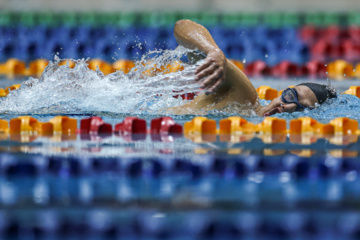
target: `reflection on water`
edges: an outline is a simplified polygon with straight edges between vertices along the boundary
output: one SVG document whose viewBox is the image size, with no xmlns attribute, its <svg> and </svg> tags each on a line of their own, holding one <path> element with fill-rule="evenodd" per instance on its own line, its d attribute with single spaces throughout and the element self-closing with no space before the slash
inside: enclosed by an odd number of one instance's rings
<svg viewBox="0 0 360 240">
<path fill-rule="evenodd" d="M 293 155 L 264 157 L 259 155 L 235 156 L 231 159 L 226 159 L 209 155 L 199 156 L 191 160 L 178 157 L 156 157 L 143 159 L 136 157 L 113 157 L 109 158 L 80 156 L 66 158 L 55 156 L 50 157 L 28 154 L 24 155 L 7 153 L 0 154 L 1 162 L 0 169 L 1 173 L 0 182 L 0 206 L 22 208 L 80 206 L 106 207 L 113 206 L 135 206 L 177 209 L 188 208 L 204 209 L 220 207 L 230 209 L 284 210 L 295 209 L 299 211 L 315 209 L 331 208 L 335 210 L 348 209 L 357 209 L 360 193 L 358 186 L 360 179 L 358 175 L 360 168 L 358 158 L 336 158 L 331 156 L 307 158 Z"/>
<path fill-rule="evenodd" d="M 4 152 L 19 152 L 36 154 L 40 154 L 46 156 L 60 156 L 69 157 L 73 156 L 114 157 L 118 156 L 147 158 L 156 157 L 179 157 L 191 160 L 199 156 L 220 156 L 226 159 L 239 155 L 244 156 L 251 154 L 267 156 L 280 156 L 290 154 L 306 157 L 330 155 L 336 157 L 355 157 L 359 156 L 360 142 L 357 135 L 344 135 L 346 136 L 335 135 L 323 136 L 311 134 L 302 134 L 304 135 L 290 134 L 271 135 L 265 134 L 223 134 L 219 135 L 211 134 L 175 135 L 154 135 L 132 134 L 122 135 L 72 134 L 68 135 L 64 134 L 57 134 L 49 136 L 38 136 L 30 134 L 10 134 L 1 133 L 0 150 Z"/>
</svg>

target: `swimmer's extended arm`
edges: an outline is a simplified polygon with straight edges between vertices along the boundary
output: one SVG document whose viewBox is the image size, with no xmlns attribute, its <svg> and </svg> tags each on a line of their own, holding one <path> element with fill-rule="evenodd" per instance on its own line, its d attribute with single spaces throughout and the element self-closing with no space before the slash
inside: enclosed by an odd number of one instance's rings
<svg viewBox="0 0 360 240">
<path fill-rule="evenodd" d="M 220 98 L 225 104 L 230 101 L 242 104 L 249 102 L 253 104 L 257 103 L 258 97 L 257 92 L 250 81 L 245 74 L 230 61 L 228 61 L 222 51 L 217 45 L 208 30 L 201 25 L 189 20 L 180 20 L 175 24 L 174 33 L 175 37 L 179 44 L 191 49 L 197 49 L 206 54 L 205 63 L 198 68 L 196 72 L 196 77 L 198 80 L 205 78 L 202 82 L 205 88 L 214 93 L 203 99 L 204 104 L 198 104 L 198 106 L 207 104 L 213 101 L 218 102 Z"/>
<path fill-rule="evenodd" d="M 213 92 L 225 81 L 226 69 L 226 65 L 227 59 L 223 53 L 217 45 L 209 32 L 206 28 L 201 25 L 189 20 L 181 20 L 176 22 L 174 30 L 174 35 L 178 43 L 188 48 L 193 49 L 197 49 L 205 54 L 206 58 L 204 63 L 196 69 L 196 80 L 202 80 L 202 88 L 206 89 L 211 92 Z"/>
</svg>

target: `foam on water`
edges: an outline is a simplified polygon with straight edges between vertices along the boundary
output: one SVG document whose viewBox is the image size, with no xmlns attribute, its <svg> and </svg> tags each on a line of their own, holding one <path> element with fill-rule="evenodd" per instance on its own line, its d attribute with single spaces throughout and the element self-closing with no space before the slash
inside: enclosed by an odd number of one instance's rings
<svg viewBox="0 0 360 240">
<path fill-rule="evenodd" d="M 100 70 L 94 71 L 90 70 L 87 66 L 86 60 L 76 60 L 76 66 L 72 69 L 68 65 L 58 66 L 60 59 L 56 58 L 54 62 L 50 62 L 40 79 L 31 78 L 27 81 L 16 91 L 12 91 L 0 104 L 0 112 L 12 114 L 54 114 L 89 113 L 98 111 L 120 113 L 130 113 L 134 114 L 141 113 L 160 113 L 165 110 L 170 106 L 176 106 L 187 102 L 179 98 L 172 97 L 180 93 L 199 92 L 199 84 L 194 81 L 194 70 L 200 63 L 193 65 L 181 63 L 185 70 L 164 74 L 155 72 L 159 69 L 180 60 L 180 58 L 190 51 L 180 46 L 174 50 L 157 51 L 153 51 L 143 56 L 141 60 L 137 62 L 135 67 L 127 74 L 120 71 L 105 76 Z"/>
</svg>

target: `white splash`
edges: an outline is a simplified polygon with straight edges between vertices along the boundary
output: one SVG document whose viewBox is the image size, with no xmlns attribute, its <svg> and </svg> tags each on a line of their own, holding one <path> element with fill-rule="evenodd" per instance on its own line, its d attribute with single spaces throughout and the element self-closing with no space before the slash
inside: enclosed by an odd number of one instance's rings
<svg viewBox="0 0 360 240">
<path fill-rule="evenodd" d="M 135 65 L 127 75 L 120 71 L 105 76 L 100 70 L 94 71 L 89 69 L 85 60 L 75 60 L 76 64 L 74 68 L 70 68 L 68 65 L 58 66 L 60 60 L 56 56 L 54 62 L 50 62 L 40 79 L 30 78 L 17 90 L 10 93 L 0 104 L 0 112 L 4 113 L 19 114 L 55 114 L 86 113 L 99 111 L 104 112 L 141 114 L 139 113 L 160 113 L 171 106 L 179 106 L 187 101 L 180 98 L 175 98 L 172 96 L 180 94 L 175 91 L 181 91 L 181 94 L 193 92 L 199 92 L 199 84 L 194 81 L 194 73 L 195 69 L 201 62 L 194 65 L 190 65 L 181 63 L 185 70 L 164 74 L 155 72 L 154 64 L 159 69 L 180 60 L 182 56 L 190 51 L 180 46 L 174 50 L 156 51 L 150 52 L 142 57 Z"/>
</svg>

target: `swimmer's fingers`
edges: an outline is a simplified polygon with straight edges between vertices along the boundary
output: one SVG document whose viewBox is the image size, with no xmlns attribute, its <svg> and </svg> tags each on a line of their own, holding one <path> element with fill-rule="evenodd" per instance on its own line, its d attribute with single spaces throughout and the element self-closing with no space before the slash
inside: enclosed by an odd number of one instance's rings
<svg viewBox="0 0 360 240">
<path fill-rule="evenodd" d="M 201 78 L 205 77 L 208 70 L 211 66 L 212 65 L 212 61 L 209 59 L 207 59 L 203 64 L 196 68 L 195 72 L 196 76 L 196 80 L 200 80 Z"/>
<path fill-rule="evenodd" d="M 204 69 L 211 65 L 212 63 L 212 59 L 208 58 L 206 58 L 202 64 L 196 68 L 195 72 L 196 74 L 200 72 Z"/>
<path fill-rule="evenodd" d="M 195 80 L 197 81 L 207 77 L 213 74 L 216 69 L 215 65 L 212 64 L 210 65 L 197 74 Z"/>
<path fill-rule="evenodd" d="M 214 93 L 218 88 L 219 90 L 219 88 L 225 80 L 225 78 L 223 77 L 219 79 L 209 90 L 209 92 Z"/>
<path fill-rule="evenodd" d="M 201 87 L 208 90 L 212 88 L 217 82 L 219 80 L 223 77 L 223 69 L 221 68 L 219 68 L 214 72 L 207 78 L 202 83 Z"/>
</svg>

